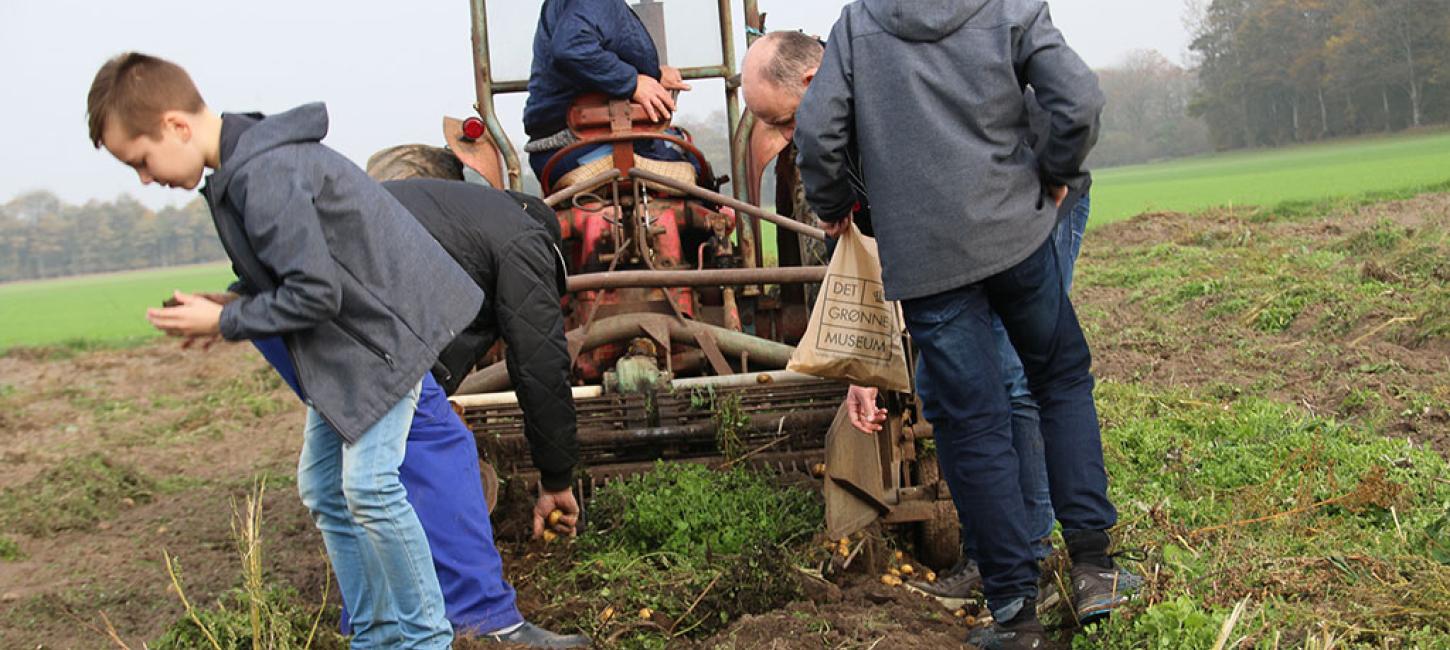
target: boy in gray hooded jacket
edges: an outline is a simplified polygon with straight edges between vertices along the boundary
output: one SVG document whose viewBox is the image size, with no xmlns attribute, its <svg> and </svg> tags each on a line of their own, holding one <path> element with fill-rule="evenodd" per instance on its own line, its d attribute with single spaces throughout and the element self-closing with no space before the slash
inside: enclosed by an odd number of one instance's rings
<svg viewBox="0 0 1450 650">
<path fill-rule="evenodd" d="M 968 640 L 984 648 L 1038 648 L 1047 642 L 1035 613 L 1038 571 L 1025 518 L 1000 350 L 990 324 L 996 312 L 1023 364 L 1031 392 L 1039 407 L 1052 502 L 1072 559 L 1073 603 L 1081 621 L 1101 618 L 1123 602 L 1139 580 L 1113 563 L 1107 532 L 1117 521 L 1110 501 L 1093 396 L 1090 352 L 1066 292 L 1057 248 L 1050 239 L 1063 198 L 1086 181 L 1082 166 L 1095 140 L 1103 97 L 1093 73 L 1067 45 L 1040 0 L 863 0 L 848 6 L 833 29 L 824 58 L 795 116 L 798 163 L 807 198 L 831 235 L 844 230 L 856 197 L 848 171 L 848 155 L 857 151 L 871 207 L 888 299 L 901 300 L 908 328 L 921 354 L 917 377 L 925 418 L 934 425 L 939 462 L 962 520 L 963 534 L 974 540 L 994 627 L 975 632 Z M 1048 134 L 1035 153 L 1024 95 L 1030 86 L 1052 119 Z"/>
<path fill-rule="evenodd" d="M 422 381 L 444 347 L 473 319 L 482 303 L 482 292 L 388 192 L 342 156 L 320 143 L 329 125 L 325 108 L 315 103 L 262 119 L 241 133 L 233 116 L 211 112 L 185 71 L 173 63 L 131 52 L 113 58 L 99 69 L 87 97 L 91 141 L 134 169 L 142 182 L 195 189 L 206 169 L 214 170 L 202 191 L 239 281 L 230 289 L 240 297 L 223 305 L 202 296 L 176 293 L 176 305 L 148 311 L 150 323 L 171 336 L 235 340 L 282 337 L 308 411 L 298 475 L 299 493 L 319 527 L 348 608 L 370 610 L 369 627 L 355 630 L 353 648 L 447 648 L 453 639 L 426 538 L 397 475 Z"/>
</svg>

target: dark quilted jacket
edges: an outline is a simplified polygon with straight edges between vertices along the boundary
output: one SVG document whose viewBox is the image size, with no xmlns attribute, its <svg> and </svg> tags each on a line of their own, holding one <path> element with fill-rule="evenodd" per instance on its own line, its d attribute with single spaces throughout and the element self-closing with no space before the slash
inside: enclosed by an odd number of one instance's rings
<svg viewBox="0 0 1450 650">
<path fill-rule="evenodd" d="M 476 319 L 441 353 L 434 375 L 450 395 L 500 335 L 506 344 L 507 368 L 524 414 L 525 432 L 544 487 L 554 492 L 569 487 L 578 457 L 575 412 L 568 380 L 570 363 L 559 300 L 565 278 L 562 258 L 556 245 L 557 224 L 547 207 L 532 217 L 524 200 L 509 193 L 463 182 L 433 179 L 410 179 L 382 184 L 419 221 L 485 292 L 485 302 Z M 545 226 L 552 222 L 555 228 L 552 232 Z"/>
</svg>

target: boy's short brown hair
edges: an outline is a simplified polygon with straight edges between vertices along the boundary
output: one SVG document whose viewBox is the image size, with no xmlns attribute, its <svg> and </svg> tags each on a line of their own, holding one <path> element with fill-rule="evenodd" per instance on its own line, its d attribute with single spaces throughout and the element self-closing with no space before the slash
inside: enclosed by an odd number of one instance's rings
<svg viewBox="0 0 1450 650">
<path fill-rule="evenodd" d="M 162 114 L 173 109 L 195 114 L 205 107 L 205 102 L 187 72 L 178 65 L 160 58 L 136 52 L 127 52 L 110 59 L 97 72 L 88 94 L 87 113 L 90 139 L 96 148 L 101 148 L 103 134 L 109 120 L 115 119 L 132 136 L 142 135 L 155 136 L 160 134 Z"/>
</svg>

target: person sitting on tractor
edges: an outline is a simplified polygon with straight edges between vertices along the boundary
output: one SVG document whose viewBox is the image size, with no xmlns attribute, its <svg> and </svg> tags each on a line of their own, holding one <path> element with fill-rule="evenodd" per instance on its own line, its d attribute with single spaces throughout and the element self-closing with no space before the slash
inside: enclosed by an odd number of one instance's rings
<svg viewBox="0 0 1450 650">
<path fill-rule="evenodd" d="M 576 148 L 555 164 L 548 180 L 543 178 L 548 161 L 565 147 L 578 141 L 566 122 L 571 105 L 579 96 L 596 91 L 617 99 L 628 99 L 642 106 L 652 122 L 667 122 L 675 109 L 674 92 L 690 90 L 677 69 L 660 64 L 656 48 L 646 28 L 624 0 L 544 0 L 533 43 L 533 59 L 524 114 L 525 130 L 530 139 L 524 148 L 536 177 L 548 188 L 565 173 L 598 156 L 608 155 L 609 145 Z M 636 155 L 660 161 L 690 161 L 683 151 L 661 139 L 643 139 L 635 142 Z"/>
</svg>

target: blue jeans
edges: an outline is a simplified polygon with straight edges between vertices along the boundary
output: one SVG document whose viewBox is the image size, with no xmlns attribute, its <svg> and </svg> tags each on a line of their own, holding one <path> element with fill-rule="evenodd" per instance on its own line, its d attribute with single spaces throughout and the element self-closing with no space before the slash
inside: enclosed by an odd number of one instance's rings
<svg viewBox="0 0 1450 650">
<path fill-rule="evenodd" d="M 992 328 L 993 314 L 998 315 L 1023 365 L 1031 394 L 1037 402 L 1053 509 L 1066 532 L 1109 529 L 1118 517 L 1107 495 L 1107 483 L 1090 372 L 1091 355 L 1067 293 L 1058 248 L 1049 236 L 1033 254 L 1011 269 L 972 285 L 903 303 L 907 326 L 921 354 L 917 372 L 925 419 L 933 424 L 939 462 L 963 524 L 963 534 L 973 538 L 989 607 L 999 610 L 1023 598 L 1036 598 L 1039 569 L 1026 516 L 1009 401 L 1000 346 Z"/>
<path fill-rule="evenodd" d="M 504 578 L 501 558 L 495 543 L 480 477 L 478 445 L 472 433 L 453 411 L 443 390 L 430 374 L 424 377 L 421 394 L 409 430 L 405 457 L 400 468 L 400 478 L 426 534 L 444 600 L 447 617 L 457 631 L 484 635 L 524 622 L 517 609 L 515 592 Z M 345 634 L 356 621 L 345 607 L 341 615 Z"/>
<path fill-rule="evenodd" d="M 993 315 L 993 327 L 1002 361 L 1012 416 L 1013 445 L 1019 459 L 1019 474 L 1030 540 L 1044 540 L 1050 536 L 1055 523 L 1041 433 L 1039 408 L 1031 393 L 1023 365 L 1014 348 L 1000 319 Z M 1086 193 L 1059 222 L 1052 235 L 1060 263 L 1060 270 L 1066 290 L 1070 291 L 1075 266 L 1090 213 L 1090 197 Z M 964 557 L 976 560 L 976 548 L 970 535 L 964 532 L 962 539 Z M 1034 553 L 1039 561 L 1050 555 L 1051 543 L 1034 543 Z"/>
<path fill-rule="evenodd" d="M 452 630 L 446 618 L 443 600 L 427 542 L 417 516 L 398 477 L 420 388 L 416 387 L 353 444 L 348 444 L 310 407 L 298 469 L 298 491 L 322 535 L 345 604 L 354 616 L 353 648 L 448 648 L 452 640 Z"/>
</svg>

